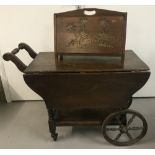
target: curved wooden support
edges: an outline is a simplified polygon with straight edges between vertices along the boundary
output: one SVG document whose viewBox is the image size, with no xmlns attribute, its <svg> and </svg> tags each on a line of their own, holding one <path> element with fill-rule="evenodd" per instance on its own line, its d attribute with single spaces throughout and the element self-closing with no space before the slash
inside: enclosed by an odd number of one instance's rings
<svg viewBox="0 0 155 155">
<path fill-rule="evenodd" d="M 9 53 L 5 53 L 3 56 L 3 58 L 5 61 L 9 61 L 11 60 L 17 67 L 21 72 L 25 72 L 23 71 L 25 70 L 27 66 L 14 54 L 16 54 L 22 49 L 24 49 L 28 52 L 32 59 L 33 57 L 33 60 L 36 56 L 37 55 L 35 51 L 28 45 L 24 43 L 20 43 L 18 46 L 18 48 L 16 48 Z"/>
<path fill-rule="evenodd" d="M 130 104 L 131 105 L 133 100 L 132 96 L 131 96 L 128 101 L 128 102 L 130 108 Z"/>
</svg>

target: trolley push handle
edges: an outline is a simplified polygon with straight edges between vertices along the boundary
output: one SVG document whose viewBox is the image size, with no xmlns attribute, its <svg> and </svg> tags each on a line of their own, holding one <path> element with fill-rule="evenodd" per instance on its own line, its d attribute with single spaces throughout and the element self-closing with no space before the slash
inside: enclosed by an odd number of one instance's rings
<svg viewBox="0 0 155 155">
<path fill-rule="evenodd" d="M 20 50 L 25 49 L 28 53 L 30 56 L 30 57 L 34 59 L 35 58 L 37 54 L 30 46 L 25 43 L 21 43 L 17 46 L 19 47 L 14 49 L 9 53 L 5 53 L 3 56 L 3 58 L 5 61 L 9 61 L 11 60 L 17 67 L 21 72 L 25 72 L 24 71 L 27 67 L 16 55 Z"/>
</svg>

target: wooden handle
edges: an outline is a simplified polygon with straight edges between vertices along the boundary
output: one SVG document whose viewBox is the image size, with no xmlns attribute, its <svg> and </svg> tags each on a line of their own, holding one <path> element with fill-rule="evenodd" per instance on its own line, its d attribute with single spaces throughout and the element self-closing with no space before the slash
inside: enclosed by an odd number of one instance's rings
<svg viewBox="0 0 155 155">
<path fill-rule="evenodd" d="M 16 48 L 12 50 L 11 53 L 15 55 L 16 54 L 19 52 L 19 48 Z"/>
<path fill-rule="evenodd" d="M 16 48 L 9 53 L 5 53 L 3 56 L 3 58 L 5 61 L 9 61 L 11 60 L 17 67 L 21 72 L 25 72 L 24 71 L 26 68 L 27 67 L 16 55 L 21 49 L 25 49 L 29 54 L 31 57 L 32 58 L 34 59 L 36 56 L 37 55 L 35 51 L 28 45 L 24 43 L 20 43 L 18 46 L 18 48 Z"/>
<path fill-rule="evenodd" d="M 37 54 L 30 46 L 25 43 L 20 43 L 18 46 L 19 49 L 24 49 L 28 52 L 32 59 L 33 58 L 34 59 L 35 58 Z"/>
</svg>

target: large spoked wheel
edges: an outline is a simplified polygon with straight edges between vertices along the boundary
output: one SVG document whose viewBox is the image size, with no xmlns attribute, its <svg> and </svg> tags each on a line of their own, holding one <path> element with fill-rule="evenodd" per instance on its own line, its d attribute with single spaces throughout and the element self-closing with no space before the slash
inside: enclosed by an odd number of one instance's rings
<svg viewBox="0 0 155 155">
<path fill-rule="evenodd" d="M 112 144 L 119 146 L 128 146 L 134 144 L 140 140 L 144 137 L 147 131 L 147 123 L 144 117 L 139 113 L 135 111 L 131 110 L 124 110 L 122 111 L 110 114 L 104 121 L 102 125 L 102 129 L 103 135 L 106 140 Z M 126 123 L 123 123 L 121 118 L 123 114 L 125 117 L 126 115 Z M 116 122 L 114 125 L 111 123 L 113 119 L 117 120 L 117 124 Z"/>
</svg>

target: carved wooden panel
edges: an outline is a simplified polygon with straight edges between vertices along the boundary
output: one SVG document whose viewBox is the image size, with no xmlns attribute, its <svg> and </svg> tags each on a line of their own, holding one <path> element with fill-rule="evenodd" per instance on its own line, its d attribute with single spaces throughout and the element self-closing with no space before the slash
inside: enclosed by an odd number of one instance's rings
<svg viewBox="0 0 155 155">
<path fill-rule="evenodd" d="M 81 9 L 79 10 L 73 11 L 57 14 L 55 14 L 55 52 L 59 53 L 60 54 L 68 54 L 66 53 L 75 54 L 98 54 L 105 55 L 122 56 L 124 52 L 125 45 L 126 21 L 126 13 L 122 13 L 113 11 L 102 10 L 96 9 L 88 9 L 95 11 L 95 15 L 85 15 L 84 13 L 85 9 Z"/>
</svg>

